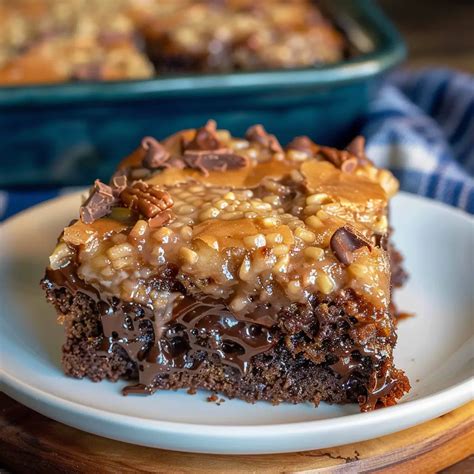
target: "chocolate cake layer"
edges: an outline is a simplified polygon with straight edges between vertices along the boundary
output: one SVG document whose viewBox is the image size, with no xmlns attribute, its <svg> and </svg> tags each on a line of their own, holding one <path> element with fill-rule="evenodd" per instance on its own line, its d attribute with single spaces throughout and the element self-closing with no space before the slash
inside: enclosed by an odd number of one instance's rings
<svg viewBox="0 0 474 474">
<path fill-rule="evenodd" d="M 67 341 L 63 348 L 63 363 L 66 374 L 95 380 L 127 378 L 134 382 L 123 390 L 125 394 L 150 394 L 162 388 L 204 388 L 249 401 L 294 402 L 358 402 L 362 410 L 394 404 L 409 388 L 408 379 L 393 365 L 393 351 L 396 341 L 396 317 L 392 297 L 393 288 L 402 284 L 406 276 L 401 267 L 401 257 L 391 244 L 387 205 L 399 186 L 390 172 L 376 168 L 365 155 L 363 138 L 356 138 L 344 151 L 319 145 L 304 137 L 297 137 L 285 148 L 259 124 L 249 128 L 244 139 L 234 137 L 211 121 L 201 128 L 179 132 L 163 142 L 146 136 L 138 149 L 121 163 L 108 185 L 96 180 L 80 210 L 80 218 L 66 227 L 51 257 L 42 285 L 65 325 Z"/>
<path fill-rule="evenodd" d="M 63 366 L 66 374 L 79 378 L 87 377 L 94 381 L 126 379 L 138 381 L 122 389 L 124 394 L 149 394 L 161 389 L 203 388 L 251 402 L 265 400 L 276 404 L 284 401 L 293 403 L 310 402 L 317 406 L 321 400 L 331 403 L 358 402 L 363 410 L 393 404 L 410 386 L 402 372 L 391 367 L 390 357 L 380 357 L 381 352 L 389 353 L 395 341 L 377 337 L 369 324 L 360 324 L 354 316 L 363 304 L 353 293 L 337 295 L 335 300 L 312 301 L 311 309 L 305 313 L 298 307 L 289 308 L 282 314 L 278 325 L 269 329 L 254 323 L 237 322 L 224 305 L 213 301 L 198 301 L 187 296 L 177 308 L 173 319 L 163 328 L 161 336 L 156 335 L 154 317 L 149 309 L 135 303 L 124 303 L 113 299 L 104 301 L 94 289 L 78 281 L 74 266 L 47 272 L 42 284 L 48 299 L 63 316 L 67 340 L 63 347 Z"/>
</svg>

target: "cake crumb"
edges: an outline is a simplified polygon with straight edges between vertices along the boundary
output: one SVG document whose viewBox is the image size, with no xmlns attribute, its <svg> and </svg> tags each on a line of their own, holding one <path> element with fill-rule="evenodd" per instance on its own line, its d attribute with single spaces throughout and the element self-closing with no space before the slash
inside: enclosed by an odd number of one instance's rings
<svg viewBox="0 0 474 474">
<path fill-rule="evenodd" d="M 225 402 L 225 399 L 218 397 L 218 395 L 214 393 L 207 397 L 207 401 L 211 403 L 215 403 L 218 406 Z"/>
<path fill-rule="evenodd" d="M 218 396 L 214 393 L 212 394 L 211 395 L 207 397 L 207 401 L 211 403 L 212 402 L 216 402 L 218 400 Z"/>
<path fill-rule="evenodd" d="M 191 395 L 195 395 L 197 392 L 196 388 L 195 387 L 191 387 L 187 390 L 187 394 Z"/>
</svg>

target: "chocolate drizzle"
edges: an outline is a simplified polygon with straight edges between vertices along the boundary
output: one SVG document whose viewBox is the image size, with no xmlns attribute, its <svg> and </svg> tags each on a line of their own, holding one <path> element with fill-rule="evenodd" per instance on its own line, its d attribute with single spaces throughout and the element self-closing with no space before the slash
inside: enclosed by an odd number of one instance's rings
<svg viewBox="0 0 474 474">
<path fill-rule="evenodd" d="M 175 321 L 188 328 L 194 328 L 190 333 L 190 346 L 196 350 L 201 350 L 202 346 L 199 342 L 200 337 L 207 337 L 211 334 L 215 336 L 210 339 L 210 346 L 205 350 L 218 354 L 220 358 L 228 364 L 237 368 L 244 374 L 247 372 L 251 358 L 255 355 L 268 350 L 274 345 L 275 340 L 271 330 L 259 324 L 238 320 L 227 308 L 223 303 L 208 297 L 199 302 L 189 297 L 185 297 L 175 308 Z"/>
<path fill-rule="evenodd" d="M 59 269 L 55 270 L 48 268 L 46 270 L 44 281 L 46 281 L 48 286 L 55 289 L 66 288 L 73 296 L 78 292 L 83 293 L 95 302 L 100 301 L 100 295 L 99 291 L 92 287 L 77 276 L 77 264 L 74 262 L 70 262 L 69 264 Z"/>
<path fill-rule="evenodd" d="M 73 294 L 81 292 L 87 295 L 96 303 L 101 320 L 104 336 L 100 349 L 104 356 L 112 352 L 114 345 L 119 345 L 125 350 L 130 358 L 138 364 L 139 372 L 139 385 L 124 388 L 124 394 L 135 393 L 153 393 L 152 383 L 157 376 L 177 371 L 198 369 L 200 364 L 199 352 L 217 356 L 222 363 L 238 370 L 243 376 L 247 373 L 253 356 L 269 350 L 277 341 L 273 330 L 255 322 L 238 320 L 227 308 L 224 302 L 207 297 L 201 300 L 197 300 L 188 296 L 175 297 L 170 316 L 167 309 L 155 312 L 147 307 L 102 296 L 92 286 L 85 283 L 77 276 L 77 267 L 75 263 L 71 263 L 65 267 L 58 270 L 47 269 L 45 279 L 51 287 L 59 288 L 64 287 Z"/>
<path fill-rule="evenodd" d="M 238 318 L 228 309 L 224 302 L 208 297 L 197 299 L 172 290 L 172 285 L 166 287 L 171 291 L 168 305 L 164 309 L 154 311 L 148 307 L 104 295 L 77 276 L 77 264 L 73 261 L 61 269 L 46 271 L 44 283 L 50 289 L 66 288 L 74 296 L 78 291 L 90 297 L 97 306 L 103 329 L 103 336 L 98 354 L 107 357 L 117 345 L 125 350 L 131 360 L 137 364 L 139 375 L 138 384 L 123 388 L 123 394 L 150 394 L 155 391 L 154 384 L 156 378 L 176 372 L 199 370 L 206 354 L 244 376 L 250 371 L 252 358 L 273 348 L 281 339 L 277 325 L 270 326 L 266 312 L 256 308 L 257 314 Z M 339 376 L 341 387 L 349 393 L 356 393 L 363 410 L 373 409 L 382 398 L 395 389 L 399 381 L 397 374 L 385 352 L 377 350 L 370 345 L 342 339 L 331 351 L 335 360 L 328 365 Z M 362 373 L 370 373 L 369 381 Z M 365 323 L 359 321 L 355 327 Z"/>
</svg>

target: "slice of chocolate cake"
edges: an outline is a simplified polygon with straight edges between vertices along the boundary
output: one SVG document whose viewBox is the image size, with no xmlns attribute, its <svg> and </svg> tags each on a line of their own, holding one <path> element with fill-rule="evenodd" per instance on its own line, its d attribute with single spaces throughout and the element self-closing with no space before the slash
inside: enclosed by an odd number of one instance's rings
<svg viewBox="0 0 474 474">
<path fill-rule="evenodd" d="M 203 128 L 181 131 L 161 143 L 153 138 L 144 138 L 139 148 L 122 162 L 108 185 L 96 181 L 80 211 L 80 218 L 65 228 L 53 253 L 42 283 L 49 301 L 55 306 L 66 332 L 62 361 L 66 375 L 95 380 L 129 378 L 124 394 L 150 394 L 160 389 L 203 388 L 248 401 L 335 403 L 356 402 L 363 411 L 394 404 L 410 387 L 405 374 L 393 365 L 396 319 L 391 302 L 391 287 L 402 283 L 401 259 L 389 242 L 388 202 L 399 186 L 389 171 L 376 168 L 365 155 L 363 139 L 359 136 L 344 151 L 317 145 L 306 137 L 297 137 L 285 148 L 259 124 L 248 129 L 245 139 L 233 137 L 210 120 Z"/>
</svg>

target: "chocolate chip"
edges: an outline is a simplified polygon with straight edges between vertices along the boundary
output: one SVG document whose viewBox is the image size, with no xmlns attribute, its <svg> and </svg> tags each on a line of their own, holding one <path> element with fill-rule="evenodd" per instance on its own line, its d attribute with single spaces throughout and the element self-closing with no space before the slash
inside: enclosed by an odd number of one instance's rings
<svg viewBox="0 0 474 474">
<path fill-rule="evenodd" d="M 120 197 L 125 206 L 140 213 L 148 219 L 153 218 L 162 212 L 172 207 L 173 201 L 169 194 L 156 185 L 150 185 L 142 181 L 139 181 L 128 187 L 120 194 Z"/>
<path fill-rule="evenodd" d="M 202 127 L 196 130 L 194 138 L 190 141 L 182 144 L 185 151 L 192 150 L 202 151 L 207 150 L 216 150 L 221 148 L 221 143 L 217 135 L 216 128 L 216 122 L 213 120 L 209 120 L 204 127 Z"/>
<path fill-rule="evenodd" d="M 155 169 L 160 167 L 170 158 L 170 154 L 161 143 L 154 138 L 149 136 L 142 139 L 141 146 L 146 152 L 142 162 L 143 166 L 150 169 Z"/>
<path fill-rule="evenodd" d="M 360 164 L 364 164 L 369 162 L 369 161 L 365 153 L 365 139 L 362 135 L 357 136 L 346 146 L 346 150 L 350 153 L 355 156 Z"/>
<path fill-rule="evenodd" d="M 90 192 L 89 196 L 80 209 L 80 219 L 86 224 L 92 223 L 98 219 L 109 214 L 113 205 L 117 201 L 113 193 L 113 189 L 99 180 L 96 180 L 93 187 Z"/>
<path fill-rule="evenodd" d="M 204 173 L 207 177 L 209 171 L 222 171 L 233 170 L 245 167 L 248 163 L 248 158 L 244 156 L 238 155 L 227 149 L 223 149 L 221 150 L 200 152 L 196 151 L 186 151 L 184 155 L 184 160 L 187 166 L 191 168 L 197 169 Z"/>
<path fill-rule="evenodd" d="M 284 151 L 283 150 L 278 140 L 274 135 L 268 134 L 262 125 L 258 124 L 250 127 L 247 131 L 245 136 L 247 140 L 258 143 L 264 147 L 275 153 Z"/>
<path fill-rule="evenodd" d="M 343 264 L 348 265 L 352 263 L 354 259 L 354 252 L 363 247 L 368 247 L 370 250 L 372 246 L 370 242 L 362 235 L 354 229 L 348 226 L 343 226 L 336 230 L 332 236 L 330 242 L 330 246 L 337 259 Z"/>
<path fill-rule="evenodd" d="M 307 136 L 297 136 L 287 145 L 287 149 L 291 149 L 299 151 L 304 153 L 312 157 L 314 153 L 318 151 L 319 147 Z"/>
</svg>

